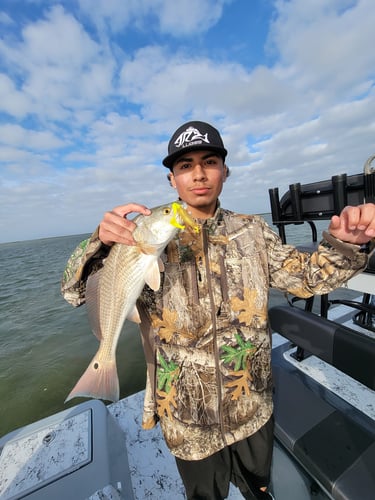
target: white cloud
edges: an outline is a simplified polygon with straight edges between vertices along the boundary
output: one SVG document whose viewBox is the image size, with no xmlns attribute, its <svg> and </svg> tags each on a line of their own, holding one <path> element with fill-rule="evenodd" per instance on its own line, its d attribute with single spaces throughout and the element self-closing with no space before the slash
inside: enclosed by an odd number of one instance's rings
<svg viewBox="0 0 375 500">
<path fill-rule="evenodd" d="M 30 109 L 31 105 L 29 97 L 22 92 L 17 89 L 14 83 L 8 76 L 4 74 L 0 74 L 0 94 L 1 98 L 0 103 L 0 111 L 4 112 L 8 114 L 17 118 L 21 118 L 27 114 Z"/>
<path fill-rule="evenodd" d="M 155 6 L 160 16 L 160 27 L 163 32 L 170 33 L 178 37 L 193 33 L 197 33 L 206 31 L 218 21 L 222 14 L 224 4 L 229 1 L 221 0 L 159 0 Z"/>
<path fill-rule="evenodd" d="M 129 24 L 133 22 L 137 23 L 137 19 L 142 19 L 145 14 L 145 6 L 147 9 L 147 3 L 142 0 L 128 0 L 125 2 L 122 0 L 108 0 L 99 2 L 95 0 L 78 0 L 78 3 L 82 12 L 88 17 L 89 17 L 96 26 L 101 36 L 107 37 L 107 28 L 116 33 L 126 28 Z"/>
<path fill-rule="evenodd" d="M 189 113 L 199 116 L 207 115 L 213 117 L 231 116 L 237 119 L 285 112 L 291 105 L 296 104 L 296 93 L 282 81 L 275 72 L 263 66 L 248 71 L 239 63 L 218 63 L 206 58 L 190 58 L 180 53 L 174 54 L 159 47 L 146 47 L 137 52 L 132 60 L 125 62 L 121 70 L 120 83 L 121 92 L 134 102 L 141 105 L 145 115 L 152 119 L 164 117 L 178 116 Z"/>
<path fill-rule="evenodd" d="M 9 26 L 13 24 L 14 23 L 10 16 L 4 12 L 0 12 L 0 24 L 4 25 L 5 26 Z"/>
<path fill-rule="evenodd" d="M 367 49 L 373 44 L 373 29 L 375 17 L 373 0 L 316 1 L 310 0 L 303 2 L 292 0 L 291 1 L 277 1 L 279 15 L 273 25 L 270 39 L 277 47 L 283 69 L 287 68 L 289 80 L 293 80 L 294 84 L 311 95 L 315 95 L 315 101 L 317 105 L 341 98 L 355 97 L 368 91 L 371 86 L 370 79 L 374 77 L 375 52 Z"/>
<path fill-rule="evenodd" d="M 235 24 L 227 25 L 226 8 L 236 10 L 237 2 L 191 1 L 112 0 L 100 1 L 79 0 L 51 7 L 51 2 L 39 2 L 45 9 L 31 19 L 19 22 L 16 15 L 0 16 L 4 28 L 0 40 L 0 110 L 1 212 L 7 215 L 0 237 L 7 240 L 42 236 L 84 232 L 93 230 L 105 210 L 125 201 L 138 201 L 152 206 L 175 196 L 165 177 L 167 172 L 160 164 L 166 153 L 168 137 L 182 121 L 194 118 L 210 121 L 220 129 L 229 153 L 227 161 L 233 172 L 224 188 L 221 204 L 242 212 L 269 211 L 268 188 L 280 185 L 280 192 L 293 182 L 310 182 L 343 172 L 352 173 L 360 171 L 366 158 L 374 153 L 375 111 L 374 78 L 375 57 L 371 42 L 375 15 L 375 4 L 370 0 L 336 0 L 276 1 L 267 44 L 273 56 L 251 67 L 235 57 L 237 53 L 223 35 L 220 47 L 214 44 L 214 26 L 235 32 Z M 235 42 L 251 48 L 256 44 L 252 33 L 239 33 Z"/>
<path fill-rule="evenodd" d="M 24 165 L 30 165 L 30 162 L 34 162 L 37 157 L 38 159 L 38 154 L 29 152 L 18 147 L 11 147 L 7 145 L 0 147 L 0 160 L 3 164 L 1 171 L 3 181 L 6 176 L 8 172 L 12 172 L 12 177 L 15 173 L 17 176 L 18 182 L 24 182 L 23 175 L 25 172 Z M 9 163 L 13 167 L 9 170 Z M 5 166 L 6 163 L 8 166 Z"/>
<path fill-rule="evenodd" d="M 23 43 L 20 48 L 25 50 L 24 57 L 24 66 L 31 68 L 33 64 L 48 65 L 67 68 L 71 68 L 81 70 L 86 63 L 94 58 L 100 50 L 100 47 L 91 39 L 78 21 L 71 15 L 65 12 L 61 6 L 56 6 L 47 12 L 45 18 L 27 26 L 23 30 Z"/>
<path fill-rule="evenodd" d="M 123 31 L 131 24 L 142 30 L 151 30 L 173 35 L 178 38 L 197 33 L 205 32 L 220 19 L 224 5 L 234 0 L 126 0 L 107 0 L 101 3 L 94 0 L 78 0 L 82 12 L 93 20 L 101 35 L 106 37 L 105 31 L 107 25 L 115 33 Z"/>
<path fill-rule="evenodd" d="M 6 79 L 1 80 L 4 91 L 11 95 L 13 106 L 2 105 L 6 111 L 15 116 L 30 114 L 54 120 L 67 120 L 78 110 L 94 105 L 111 93 L 114 62 L 106 51 L 92 39 L 77 20 L 60 6 L 55 6 L 47 11 L 44 18 L 25 26 L 17 43 L 0 42 L 0 53 L 16 75 L 13 85 Z M 13 103 L 21 96 L 21 104 L 17 106 Z"/>
<path fill-rule="evenodd" d="M 8 124 L 6 125 L 0 125 L 0 143 L 2 143 L 31 150 L 49 150 L 61 147 L 66 143 L 48 131 L 41 131 L 29 130 L 15 124 Z"/>
</svg>

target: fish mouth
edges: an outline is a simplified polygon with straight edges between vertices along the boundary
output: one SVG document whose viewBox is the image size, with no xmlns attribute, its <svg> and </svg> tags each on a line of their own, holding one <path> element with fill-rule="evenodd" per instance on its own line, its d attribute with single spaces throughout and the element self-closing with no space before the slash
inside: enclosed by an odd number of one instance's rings
<svg viewBox="0 0 375 500">
<path fill-rule="evenodd" d="M 195 233 L 199 233 L 199 226 L 180 203 L 176 202 L 172 202 L 172 210 L 173 216 L 170 222 L 173 226 L 183 230 L 185 229 L 185 225 L 188 225 Z"/>
</svg>

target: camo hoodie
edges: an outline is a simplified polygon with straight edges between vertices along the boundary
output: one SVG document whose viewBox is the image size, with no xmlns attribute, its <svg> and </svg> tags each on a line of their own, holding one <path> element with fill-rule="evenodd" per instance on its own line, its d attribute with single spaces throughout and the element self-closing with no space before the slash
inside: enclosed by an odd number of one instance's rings
<svg viewBox="0 0 375 500">
<path fill-rule="evenodd" d="M 290 245 L 284 245 L 261 217 L 236 214 L 219 207 L 214 217 L 200 223 L 201 233 L 181 232 L 168 246 L 163 256 L 164 268 L 160 290 L 154 293 L 146 286 L 137 304 L 141 318 L 141 330 L 147 365 L 147 380 L 144 405 L 143 428 L 151 428 L 159 421 L 167 444 L 174 455 L 185 460 L 197 460 L 207 457 L 224 447 L 251 435 L 266 423 L 272 414 L 271 338 L 268 323 L 268 289 L 273 287 L 303 298 L 330 292 L 366 266 L 368 256 L 360 251 L 360 247 L 342 242 L 325 233 L 317 251 L 312 254 L 300 252 Z M 98 241 L 97 232 L 93 237 L 72 255 L 63 278 L 62 291 L 66 299 L 74 305 L 84 303 L 84 282 L 89 272 L 95 272 L 108 250 Z"/>
</svg>

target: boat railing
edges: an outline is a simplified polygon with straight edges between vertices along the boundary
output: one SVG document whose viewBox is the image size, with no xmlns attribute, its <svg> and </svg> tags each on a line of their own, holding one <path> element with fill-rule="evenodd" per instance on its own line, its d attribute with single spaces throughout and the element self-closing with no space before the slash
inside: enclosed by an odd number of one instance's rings
<svg viewBox="0 0 375 500">
<path fill-rule="evenodd" d="M 277 226 L 281 238 L 286 243 L 285 226 L 291 224 L 310 224 L 312 231 L 312 241 L 316 241 L 316 229 L 314 221 L 321 220 L 328 220 L 334 215 L 338 215 L 346 205 L 355 206 L 367 202 L 375 202 L 375 168 L 370 166 L 375 159 L 375 154 L 366 160 L 362 173 L 353 175 L 341 174 L 333 176 L 330 179 L 307 184 L 295 183 L 289 185 L 289 189 L 280 199 L 278 187 L 269 189 L 270 204 L 273 224 Z"/>
<path fill-rule="evenodd" d="M 289 188 L 281 198 L 277 187 L 269 189 L 269 194 L 272 219 L 273 224 L 278 228 L 279 235 L 283 242 L 287 243 L 286 233 L 285 229 L 287 225 L 297 225 L 308 224 L 311 229 L 311 240 L 297 247 L 303 251 L 312 252 L 317 248 L 318 242 L 317 228 L 315 222 L 319 220 L 328 220 L 334 215 L 340 214 L 343 208 L 348 205 L 356 206 L 366 202 L 375 203 L 375 169 L 372 165 L 375 159 L 375 155 L 371 155 L 365 162 L 362 173 L 352 175 L 342 174 L 334 175 L 330 179 L 306 184 L 296 183 L 290 184 Z M 375 309 L 371 302 L 371 297 L 370 293 L 364 293 L 361 302 L 353 302 L 350 306 L 359 310 L 353 320 L 365 328 L 375 331 L 372 319 L 375 314 Z M 321 300 L 320 313 L 323 317 L 327 317 L 329 305 L 340 301 L 329 301 L 328 296 L 322 296 Z M 364 272 L 375 274 L 375 256 L 374 254 Z M 305 310 L 312 311 L 314 298 L 305 300 Z M 300 300 L 294 297 L 293 301 Z"/>
</svg>

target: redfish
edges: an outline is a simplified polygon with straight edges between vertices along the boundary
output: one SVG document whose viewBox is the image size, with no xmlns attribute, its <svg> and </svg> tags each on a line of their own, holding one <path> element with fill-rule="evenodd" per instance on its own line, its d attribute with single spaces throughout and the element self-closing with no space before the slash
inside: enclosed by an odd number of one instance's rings
<svg viewBox="0 0 375 500">
<path fill-rule="evenodd" d="M 146 216 L 141 214 L 134 218 L 136 225 L 133 235 L 136 245 L 132 246 L 114 244 L 105 260 L 102 268 L 88 278 L 86 292 L 86 303 L 90 325 L 95 335 L 100 342 L 99 348 L 88 367 L 68 396 L 66 401 L 78 396 L 95 398 L 116 402 L 119 398 L 119 384 L 116 361 L 116 350 L 118 341 L 125 319 L 140 323 L 136 302 L 146 284 L 153 290 L 158 290 L 160 286 L 160 273 L 162 266 L 160 255 L 179 230 L 184 228 L 184 223 L 188 224 L 194 231 L 198 232 L 198 227 L 179 201 L 151 209 L 151 215 Z"/>
</svg>

